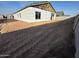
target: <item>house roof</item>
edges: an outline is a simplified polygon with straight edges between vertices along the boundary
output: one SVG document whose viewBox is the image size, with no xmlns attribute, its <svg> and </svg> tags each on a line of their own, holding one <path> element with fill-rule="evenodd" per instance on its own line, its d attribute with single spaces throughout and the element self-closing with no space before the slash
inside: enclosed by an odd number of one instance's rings
<svg viewBox="0 0 79 59">
<path fill-rule="evenodd" d="M 31 3 L 30 5 L 26 6 L 23 8 L 14 13 L 14 14 L 20 11 L 26 9 L 24 8 L 33 7 L 39 5 L 46 4 L 50 4 L 50 5 L 54 10 L 54 12 L 56 12 L 54 8 L 52 7 L 51 3 L 47 1 L 45 1 L 41 2 Z"/>
</svg>

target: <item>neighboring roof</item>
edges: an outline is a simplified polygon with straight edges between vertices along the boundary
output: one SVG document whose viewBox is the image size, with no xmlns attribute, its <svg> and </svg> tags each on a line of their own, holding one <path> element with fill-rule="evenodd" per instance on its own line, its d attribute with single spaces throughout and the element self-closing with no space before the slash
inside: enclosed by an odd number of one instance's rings
<svg viewBox="0 0 79 59">
<path fill-rule="evenodd" d="M 62 13 L 63 12 L 64 14 L 64 11 L 58 11 L 55 13 Z"/>
<path fill-rule="evenodd" d="M 50 5 L 54 10 L 56 12 L 54 8 L 52 7 L 51 3 L 47 1 L 45 1 L 41 2 L 31 3 L 30 5 L 26 6 L 23 8 L 14 13 L 14 14 L 20 11 L 25 9 L 26 8 L 35 6 L 44 4 L 48 4 L 46 3 L 50 4 Z"/>
<path fill-rule="evenodd" d="M 62 11 L 58 11 L 55 13 L 62 13 Z"/>
<path fill-rule="evenodd" d="M 58 15 L 64 14 L 64 12 L 63 11 L 59 11 L 55 13 Z"/>
</svg>

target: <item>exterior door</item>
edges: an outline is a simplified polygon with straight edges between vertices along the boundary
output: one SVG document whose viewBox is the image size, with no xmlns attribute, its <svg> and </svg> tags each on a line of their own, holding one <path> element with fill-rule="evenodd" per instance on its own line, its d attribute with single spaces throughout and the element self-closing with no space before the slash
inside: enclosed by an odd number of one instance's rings
<svg viewBox="0 0 79 59">
<path fill-rule="evenodd" d="M 53 12 L 52 14 L 51 12 L 51 17 L 50 19 L 51 21 L 54 16 Z"/>
</svg>

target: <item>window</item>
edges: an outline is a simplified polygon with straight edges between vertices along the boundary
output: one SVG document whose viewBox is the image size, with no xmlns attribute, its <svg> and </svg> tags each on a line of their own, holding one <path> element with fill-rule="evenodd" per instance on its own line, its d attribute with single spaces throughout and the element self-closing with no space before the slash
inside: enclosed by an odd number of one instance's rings
<svg viewBox="0 0 79 59">
<path fill-rule="evenodd" d="M 20 18 L 21 18 L 21 13 L 17 14 L 17 17 Z"/>
<path fill-rule="evenodd" d="M 21 18 L 21 13 L 19 13 L 19 17 Z"/>
<path fill-rule="evenodd" d="M 17 17 L 20 17 L 18 15 L 17 13 Z"/>
<path fill-rule="evenodd" d="M 35 12 L 35 19 L 40 19 L 41 17 L 41 12 Z"/>
</svg>

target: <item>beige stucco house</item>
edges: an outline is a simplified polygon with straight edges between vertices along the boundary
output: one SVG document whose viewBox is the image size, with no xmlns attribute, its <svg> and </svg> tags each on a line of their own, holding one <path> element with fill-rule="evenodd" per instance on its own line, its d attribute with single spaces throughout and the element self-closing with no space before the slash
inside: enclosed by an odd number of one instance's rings
<svg viewBox="0 0 79 59">
<path fill-rule="evenodd" d="M 54 20 L 56 16 L 56 12 L 54 8 L 52 6 L 50 2 L 41 2 L 39 3 L 35 3 L 25 7 L 22 9 L 18 11 L 13 14 L 14 18 L 14 19 L 23 21 L 32 22 L 45 21 Z"/>
</svg>

